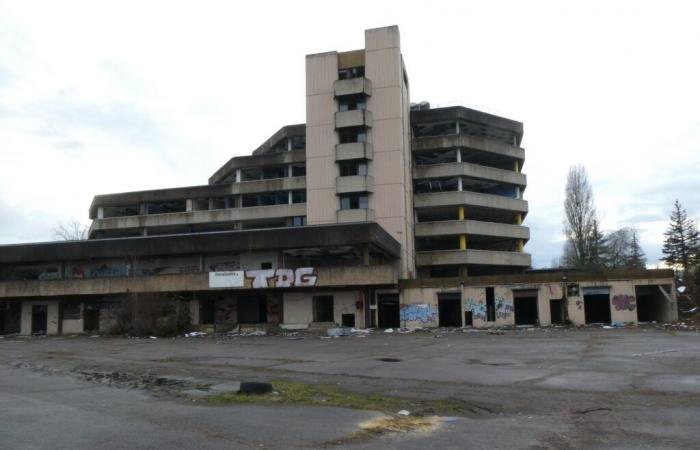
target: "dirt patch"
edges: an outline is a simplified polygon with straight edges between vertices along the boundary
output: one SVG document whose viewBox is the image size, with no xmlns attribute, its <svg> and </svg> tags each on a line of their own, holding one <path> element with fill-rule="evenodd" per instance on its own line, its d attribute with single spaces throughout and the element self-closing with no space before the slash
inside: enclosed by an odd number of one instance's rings
<svg viewBox="0 0 700 450">
<path fill-rule="evenodd" d="M 379 433 L 392 432 L 396 433 L 415 432 L 421 432 L 426 433 L 436 429 L 442 424 L 442 419 L 436 416 L 426 417 L 390 417 L 386 416 L 376 418 L 359 424 L 360 428 L 365 431 L 373 433 Z"/>
</svg>

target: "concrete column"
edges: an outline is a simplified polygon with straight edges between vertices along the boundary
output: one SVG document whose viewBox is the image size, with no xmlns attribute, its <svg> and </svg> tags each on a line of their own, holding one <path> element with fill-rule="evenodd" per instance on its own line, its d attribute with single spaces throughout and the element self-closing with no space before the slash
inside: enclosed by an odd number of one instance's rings
<svg viewBox="0 0 700 450">
<path fill-rule="evenodd" d="M 522 223 L 522 214 L 520 213 L 516 213 L 515 218 L 515 224 L 517 225 L 521 225 Z"/>
<path fill-rule="evenodd" d="M 186 212 L 192 212 L 193 210 L 193 199 L 186 199 Z"/>
<path fill-rule="evenodd" d="M 292 140 L 293 139 L 289 138 L 287 140 L 287 151 L 291 151 L 292 149 Z"/>
<path fill-rule="evenodd" d="M 463 191 L 463 182 L 461 177 L 459 177 L 458 180 L 458 191 L 461 192 Z"/>
<path fill-rule="evenodd" d="M 144 236 L 148 236 L 148 232 L 146 227 L 143 227 L 141 231 L 141 235 Z"/>
<path fill-rule="evenodd" d="M 461 163 L 462 161 L 460 148 L 456 149 L 456 162 Z"/>
<path fill-rule="evenodd" d="M 516 160 L 514 162 L 514 171 L 518 173 L 520 172 L 519 162 L 520 161 Z"/>
<path fill-rule="evenodd" d="M 139 214 L 142 215 L 147 215 L 148 213 L 148 204 L 146 203 L 140 203 L 139 206 Z"/>
<path fill-rule="evenodd" d="M 517 252 L 523 252 L 524 248 L 524 242 L 522 239 L 518 239 L 516 242 L 516 248 Z"/>
<path fill-rule="evenodd" d="M 211 198 L 209 198 L 208 201 L 208 210 L 213 210 L 214 208 L 214 200 Z"/>
<path fill-rule="evenodd" d="M 104 208 L 101 206 L 97 208 L 97 219 L 103 219 L 104 217 Z"/>
<path fill-rule="evenodd" d="M 365 265 L 369 265 L 370 263 L 370 254 L 369 247 L 368 245 L 364 245 L 362 248 L 362 252 L 363 264 Z"/>
<path fill-rule="evenodd" d="M 235 180 L 237 183 L 241 182 L 241 169 L 236 169 L 236 176 Z"/>
<path fill-rule="evenodd" d="M 293 204 L 293 198 L 292 191 L 288 191 L 288 204 Z"/>
<path fill-rule="evenodd" d="M 293 169 L 291 164 L 287 166 L 288 173 L 288 177 L 290 178 L 293 177 Z"/>
<path fill-rule="evenodd" d="M 459 242 L 460 250 L 466 250 L 467 246 L 467 238 L 466 234 L 463 234 L 459 236 Z M 464 220 L 465 216 L 464 211 L 464 206 L 459 206 L 458 209 L 458 214 L 459 220 Z"/>
<path fill-rule="evenodd" d="M 460 133 L 460 124 L 458 120 L 456 123 L 456 134 L 459 135 Z"/>
<path fill-rule="evenodd" d="M 460 220 L 464 220 L 465 216 L 465 213 L 464 206 L 459 206 L 458 209 L 458 219 Z"/>
</svg>

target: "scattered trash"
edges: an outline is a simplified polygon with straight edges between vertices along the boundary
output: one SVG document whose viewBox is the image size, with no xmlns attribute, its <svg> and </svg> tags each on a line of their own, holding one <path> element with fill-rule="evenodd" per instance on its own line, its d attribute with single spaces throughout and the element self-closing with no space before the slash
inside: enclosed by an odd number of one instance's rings
<svg viewBox="0 0 700 450">
<path fill-rule="evenodd" d="M 198 337 L 207 336 L 207 333 L 203 332 L 195 331 L 193 332 L 187 333 L 186 332 L 185 337 L 191 338 L 189 337 Z"/>
<path fill-rule="evenodd" d="M 384 333 L 394 333 L 394 329 L 392 328 L 388 328 L 384 330 Z"/>
<path fill-rule="evenodd" d="M 352 332 L 350 328 L 340 327 L 336 328 L 330 328 L 326 330 L 326 332 L 327 336 L 331 337 L 335 337 L 348 336 L 352 335 Z"/>
<path fill-rule="evenodd" d="M 411 413 L 407 410 L 401 410 L 397 412 L 397 415 L 402 416 L 409 416 L 410 414 Z"/>
<path fill-rule="evenodd" d="M 158 338 L 154 336 L 151 336 L 148 338 L 156 340 L 157 338 L 158 340 Z"/>
</svg>

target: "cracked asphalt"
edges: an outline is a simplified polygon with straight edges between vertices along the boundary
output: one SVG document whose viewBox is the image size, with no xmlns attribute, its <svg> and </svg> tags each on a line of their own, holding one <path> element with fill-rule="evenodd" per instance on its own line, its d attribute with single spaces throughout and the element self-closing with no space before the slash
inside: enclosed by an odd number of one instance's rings
<svg viewBox="0 0 700 450">
<path fill-rule="evenodd" d="M 81 337 L 0 338 L 0 449 L 189 449 L 252 448 L 453 449 L 696 449 L 700 447 L 700 333 L 671 331 L 652 328 L 626 329 L 557 329 L 514 330 L 498 335 L 481 332 L 391 334 L 374 333 L 367 336 L 324 339 L 311 335 L 290 339 L 282 336 L 133 339 L 118 337 Z M 382 416 L 381 412 L 302 405 L 209 405 L 191 395 L 199 390 L 217 392 L 233 389 L 240 380 L 278 380 L 330 384 L 362 394 L 378 394 L 418 400 L 457 399 L 467 405 L 458 415 L 440 419 L 439 426 L 431 431 L 368 433 L 359 436 L 360 423 Z"/>
</svg>

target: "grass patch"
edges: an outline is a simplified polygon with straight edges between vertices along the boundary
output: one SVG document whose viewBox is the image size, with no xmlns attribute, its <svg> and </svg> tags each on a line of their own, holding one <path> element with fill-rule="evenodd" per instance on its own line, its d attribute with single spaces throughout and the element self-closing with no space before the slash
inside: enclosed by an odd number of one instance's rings
<svg viewBox="0 0 700 450">
<path fill-rule="evenodd" d="M 471 408 L 465 407 L 464 403 L 452 400 L 418 400 L 387 396 L 376 394 L 359 394 L 331 385 L 315 385 L 286 381 L 273 381 L 274 393 L 259 395 L 247 395 L 234 392 L 224 392 L 207 397 L 202 400 L 212 404 L 297 404 L 319 406 L 329 406 L 394 413 L 403 409 L 409 410 L 413 414 L 433 414 L 452 415 L 469 412 Z"/>
</svg>

